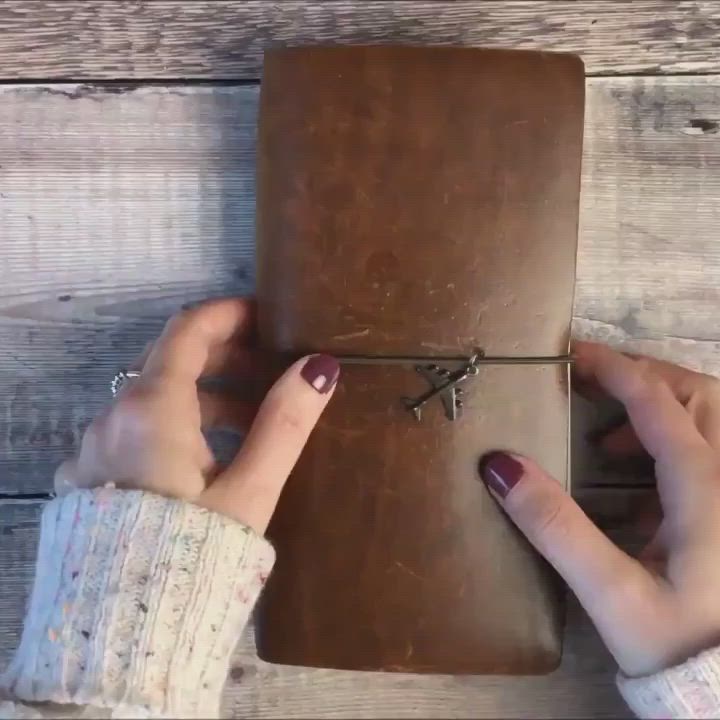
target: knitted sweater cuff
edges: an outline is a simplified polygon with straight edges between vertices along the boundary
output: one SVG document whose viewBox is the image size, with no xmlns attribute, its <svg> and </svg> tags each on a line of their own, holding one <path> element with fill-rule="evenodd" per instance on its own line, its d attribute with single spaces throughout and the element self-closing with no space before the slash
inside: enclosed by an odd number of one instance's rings
<svg viewBox="0 0 720 720">
<path fill-rule="evenodd" d="M 632 711 L 640 718 L 716 718 L 720 716 L 720 646 L 701 653 L 682 664 L 650 676 L 638 678 L 629 678 L 620 673 L 617 678 L 618 687 L 624 699 Z"/>
<path fill-rule="evenodd" d="M 77 491 L 49 502 L 43 513 L 35 582 L 19 648 L 3 678 L 1 686 L 19 700 L 97 706 L 136 716 L 216 716 L 231 654 L 274 561 L 274 551 L 267 541 L 237 522 L 194 505 L 143 492 L 105 489 Z"/>
</svg>

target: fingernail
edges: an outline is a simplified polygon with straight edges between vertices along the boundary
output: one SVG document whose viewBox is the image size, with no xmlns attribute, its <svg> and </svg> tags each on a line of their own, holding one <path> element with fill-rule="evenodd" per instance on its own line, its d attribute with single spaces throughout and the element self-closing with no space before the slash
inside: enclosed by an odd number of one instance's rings
<svg viewBox="0 0 720 720">
<path fill-rule="evenodd" d="M 524 472 L 522 464 L 505 452 L 493 451 L 482 457 L 479 464 L 479 472 L 486 485 L 495 493 L 504 499 L 521 478 Z"/>
<path fill-rule="evenodd" d="M 326 394 L 333 388 L 337 381 L 340 369 L 339 363 L 334 357 L 327 355 L 314 355 L 308 359 L 301 371 L 301 375 L 305 380 L 309 384 L 320 394 Z"/>
</svg>

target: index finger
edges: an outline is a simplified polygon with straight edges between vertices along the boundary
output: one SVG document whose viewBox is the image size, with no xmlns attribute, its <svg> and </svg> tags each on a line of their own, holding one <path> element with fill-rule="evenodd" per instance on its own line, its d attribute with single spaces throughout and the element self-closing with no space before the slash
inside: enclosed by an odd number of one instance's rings
<svg viewBox="0 0 720 720">
<path fill-rule="evenodd" d="M 579 343 L 574 347 L 575 371 L 584 382 L 595 382 L 605 391 L 624 405 L 631 423 L 641 443 L 655 460 L 669 462 L 673 465 L 699 450 L 706 452 L 711 449 L 680 401 L 676 398 L 667 382 L 648 365 L 634 360 L 604 345 L 592 343 Z"/>
<path fill-rule="evenodd" d="M 210 301 L 190 310 L 186 310 L 170 319 L 152 349 L 143 369 L 143 374 L 152 376 L 163 375 L 196 381 L 202 374 L 208 363 L 212 348 L 230 341 L 246 339 L 252 331 L 254 322 L 254 305 L 251 300 L 240 298 L 230 298 Z"/>
</svg>

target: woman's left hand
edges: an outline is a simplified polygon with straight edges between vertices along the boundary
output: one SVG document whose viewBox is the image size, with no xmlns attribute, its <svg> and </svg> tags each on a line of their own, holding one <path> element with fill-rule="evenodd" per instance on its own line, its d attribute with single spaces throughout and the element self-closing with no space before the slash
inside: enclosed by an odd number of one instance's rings
<svg viewBox="0 0 720 720">
<path fill-rule="evenodd" d="M 109 409 L 91 423 L 84 436 L 78 456 L 60 465 L 54 483 L 59 494 L 74 488 L 91 488 L 112 484 L 122 488 L 139 489 L 190 501 L 235 519 L 263 534 L 286 480 L 319 417 L 332 395 L 340 370 L 336 359 L 321 355 L 301 359 L 291 366 L 271 389 L 257 411 L 251 403 L 203 390 L 197 382 L 206 377 L 253 381 L 254 356 L 247 343 L 253 332 L 253 304 L 248 300 L 232 299 L 209 302 L 171 318 L 160 337 L 136 366 L 141 376 L 128 380 Z M 219 467 L 202 431 L 219 426 L 249 431 L 241 449 L 227 468 Z"/>
</svg>

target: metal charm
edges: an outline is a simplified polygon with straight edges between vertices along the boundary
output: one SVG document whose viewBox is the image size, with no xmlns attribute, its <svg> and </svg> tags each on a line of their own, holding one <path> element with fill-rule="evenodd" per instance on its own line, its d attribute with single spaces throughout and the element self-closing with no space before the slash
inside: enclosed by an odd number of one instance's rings
<svg viewBox="0 0 720 720">
<path fill-rule="evenodd" d="M 463 389 L 457 386 L 468 378 L 478 374 L 482 355 L 477 351 L 466 360 L 464 364 L 458 369 L 453 371 L 435 364 L 419 365 L 415 366 L 416 371 L 421 374 L 431 386 L 429 390 L 415 398 L 402 397 L 402 400 L 407 410 L 411 411 L 417 420 L 421 420 L 423 406 L 434 397 L 439 396 L 444 408 L 446 417 L 452 422 L 462 415 L 463 403 Z"/>
<path fill-rule="evenodd" d="M 110 383 L 110 387 L 113 398 L 117 396 L 124 384 L 130 379 L 140 377 L 140 371 L 127 370 L 123 368 L 118 371 Z"/>
<path fill-rule="evenodd" d="M 387 356 L 335 355 L 340 363 L 346 365 L 395 365 L 414 366 L 416 371 L 431 385 L 429 390 L 415 398 L 403 397 L 402 401 L 406 409 L 411 412 L 419 422 L 422 417 L 422 409 L 428 401 L 437 396 L 441 399 L 447 418 L 452 421 L 457 419 L 462 415 L 463 401 L 463 389 L 457 386 L 468 378 L 479 374 L 479 366 L 492 365 L 570 365 L 574 361 L 571 355 L 547 356 L 488 356 L 479 348 L 475 348 L 471 356 L 447 356 L 434 358 L 435 362 L 430 364 L 430 358 L 409 356 Z M 458 369 L 452 370 L 435 363 L 450 363 Z"/>
</svg>

